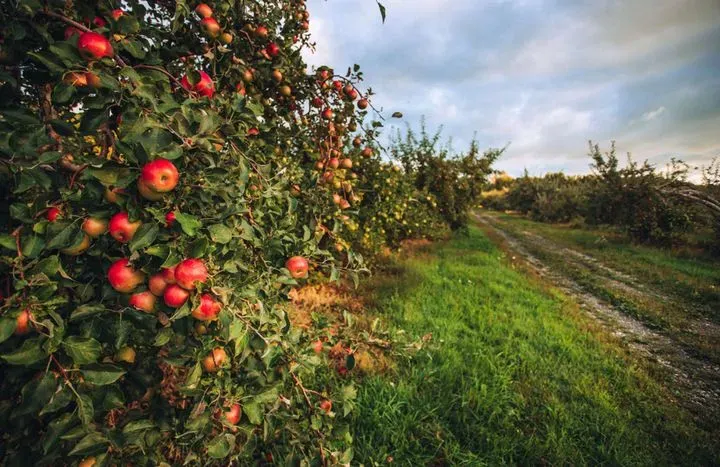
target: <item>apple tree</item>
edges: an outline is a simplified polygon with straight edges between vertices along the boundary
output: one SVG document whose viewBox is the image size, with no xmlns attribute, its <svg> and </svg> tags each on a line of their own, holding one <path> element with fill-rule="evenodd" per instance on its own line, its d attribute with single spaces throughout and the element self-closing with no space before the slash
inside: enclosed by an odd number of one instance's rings
<svg viewBox="0 0 720 467">
<path fill-rule="evenodd" d="M 350 139 L 371 145 L 361 128 L 369 103 L 357 85 L 361 76 L 358 67 L 341 76 L 324 67 L 309 74 L 300 51 L 310 45 L 309 14 L 302 0 L 218 0 L 207 4 L 185 0 L 1 0 L 0 7 L 0 222 L 0 462 L 4 465 L 135 465 L 228 462 L 348 463 L 352 456 L 347 420 L 355 392 L 347 378 L 315 378 L 325 367 L 300 329 L 291 328 L 284 306 L 289 288 L 314 277 L 356 276 L 363 268 L 362 258 L 353 252 L 346 233 L 352 231 L 360 200 L 353 158 L 364 149 L 345 150 Z"/>
</svg>

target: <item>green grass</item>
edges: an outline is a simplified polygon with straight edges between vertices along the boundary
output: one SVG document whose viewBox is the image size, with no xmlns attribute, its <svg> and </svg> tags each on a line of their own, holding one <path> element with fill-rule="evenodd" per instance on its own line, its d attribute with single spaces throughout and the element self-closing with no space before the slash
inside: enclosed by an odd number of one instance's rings
<svg viewBox="0 0 720 467">
<path fill-rule="evenodd" d="M 719 459 L 707 448 L 708 435 L 696 428 L 687 414 L 669 403 L 663 390 L 610 341 L 603 336 L 579 313 L 573 303 L 509 266 L 501 252 L 478 230 L 472 227 L 467 237 L 459 237 L 396 265 L 396 272 L 377 278 L 375 290 L 376 312 L 417 337 L 432 332 L 432 344 L 394 374 L 368 378 L 360 387 L 357 415 L 354 420 L 355 460 L 369 465 L 384 464 L 390 455 L 396 465 L 598 464 L 653 465 L 713 463 Z"/>
</svg>

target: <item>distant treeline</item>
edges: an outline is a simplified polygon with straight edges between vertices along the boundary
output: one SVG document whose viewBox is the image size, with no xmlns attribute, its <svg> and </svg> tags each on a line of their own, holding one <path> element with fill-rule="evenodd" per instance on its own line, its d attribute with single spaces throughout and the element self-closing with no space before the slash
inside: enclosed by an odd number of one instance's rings
<svg viewBox="0 0 720 467">
<path fill-rule="evenodd" d="M 483 195 L 483 206 L 491 209 L 519 211 L 538 221 L 547 222 L 578 222 L 590 225 L 609 225 L 621 227 L 636 241 L 668 246 L 685 241 L 690 237 L 706 237 L 700 243 L 716 250 L 720 248 L 720 160 L 716 159 L 706 167 L 693 169 L 701 174 L 700 180 L 693 183 L 688 180 L 692 169 L 682 161 L 672 159 L 662 171 L 647 162 L 638 163 L 628 154 L 627 163 L 622 167 L 617 156 L 614 141 L 608 152 L 603 153 L 597 144 L 589 142 L 592 174 L 578 176 L 568 176 L 562 173 L 551 173 L 541 177 L 525 176 L 515 179 L 503 173 L 495 175 Z"/>
</svg>

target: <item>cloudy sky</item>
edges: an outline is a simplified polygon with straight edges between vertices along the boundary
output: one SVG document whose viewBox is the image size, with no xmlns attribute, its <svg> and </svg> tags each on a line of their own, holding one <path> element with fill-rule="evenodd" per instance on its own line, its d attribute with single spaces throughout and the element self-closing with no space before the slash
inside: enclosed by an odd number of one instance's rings
<svg viewBox="0 0 720 467">
<path fill-rule="evenodd" d="M 561 170 L 570 174 L 588 171 L 587 140 L 591 139 L 606 147 L 613 138 L 622 152 L 632 151 L 633 157 L 663 164 L 672 154 L 698 165 L 720 155 L 720 0 L 380 0 L 387 7 L 387 19 L 383 25 L 375 0 L 308 0 L 313 37 L 318 49 L 306 58 L 311 65 L 327 64 L 341 71 L 355 63 L 362 65 L 367 83 L 377 94 L 372 102 L 389 113 L 403 111 L 404 121 L 416 127 L 424 114 L 431 130 L 442 124 L 456 149 L 464 149 L 475 133 L 481 147 L 510 146 L 496 166 L 518 176 L 526 168 L 534 174 Z"/>
</svg>

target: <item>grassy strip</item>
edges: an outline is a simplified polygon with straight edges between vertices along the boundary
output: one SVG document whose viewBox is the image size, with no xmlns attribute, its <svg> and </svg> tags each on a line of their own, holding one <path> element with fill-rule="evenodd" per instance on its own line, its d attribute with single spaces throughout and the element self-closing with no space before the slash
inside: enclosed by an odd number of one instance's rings
<svg viewBox="0 0 720 467">
<path fill-rule="evenodd" d="M 468 237 L 460 237 L 401 263 L 396 274 L 379 277 L 374 290 L 378 312 L 414 335 L 433 334 L 433 345 L 395 375 L 369 377 L 360 388 L 357 415 L 354 422 L 356 460 L 369 465 L 386 463 L 390 456 L 400 465 L 470 465 L 512 463 L 593 464 L 599 463 L 660 465 L 710 463 L 719 459 L 707 446 L 708 435 L 695 427 L 688 415 L 669 402 L 663 390 L 598 331 L 578 312 L 575 305 L 507 265 L 502 253 L 474 227 Z"/>
</svg>

